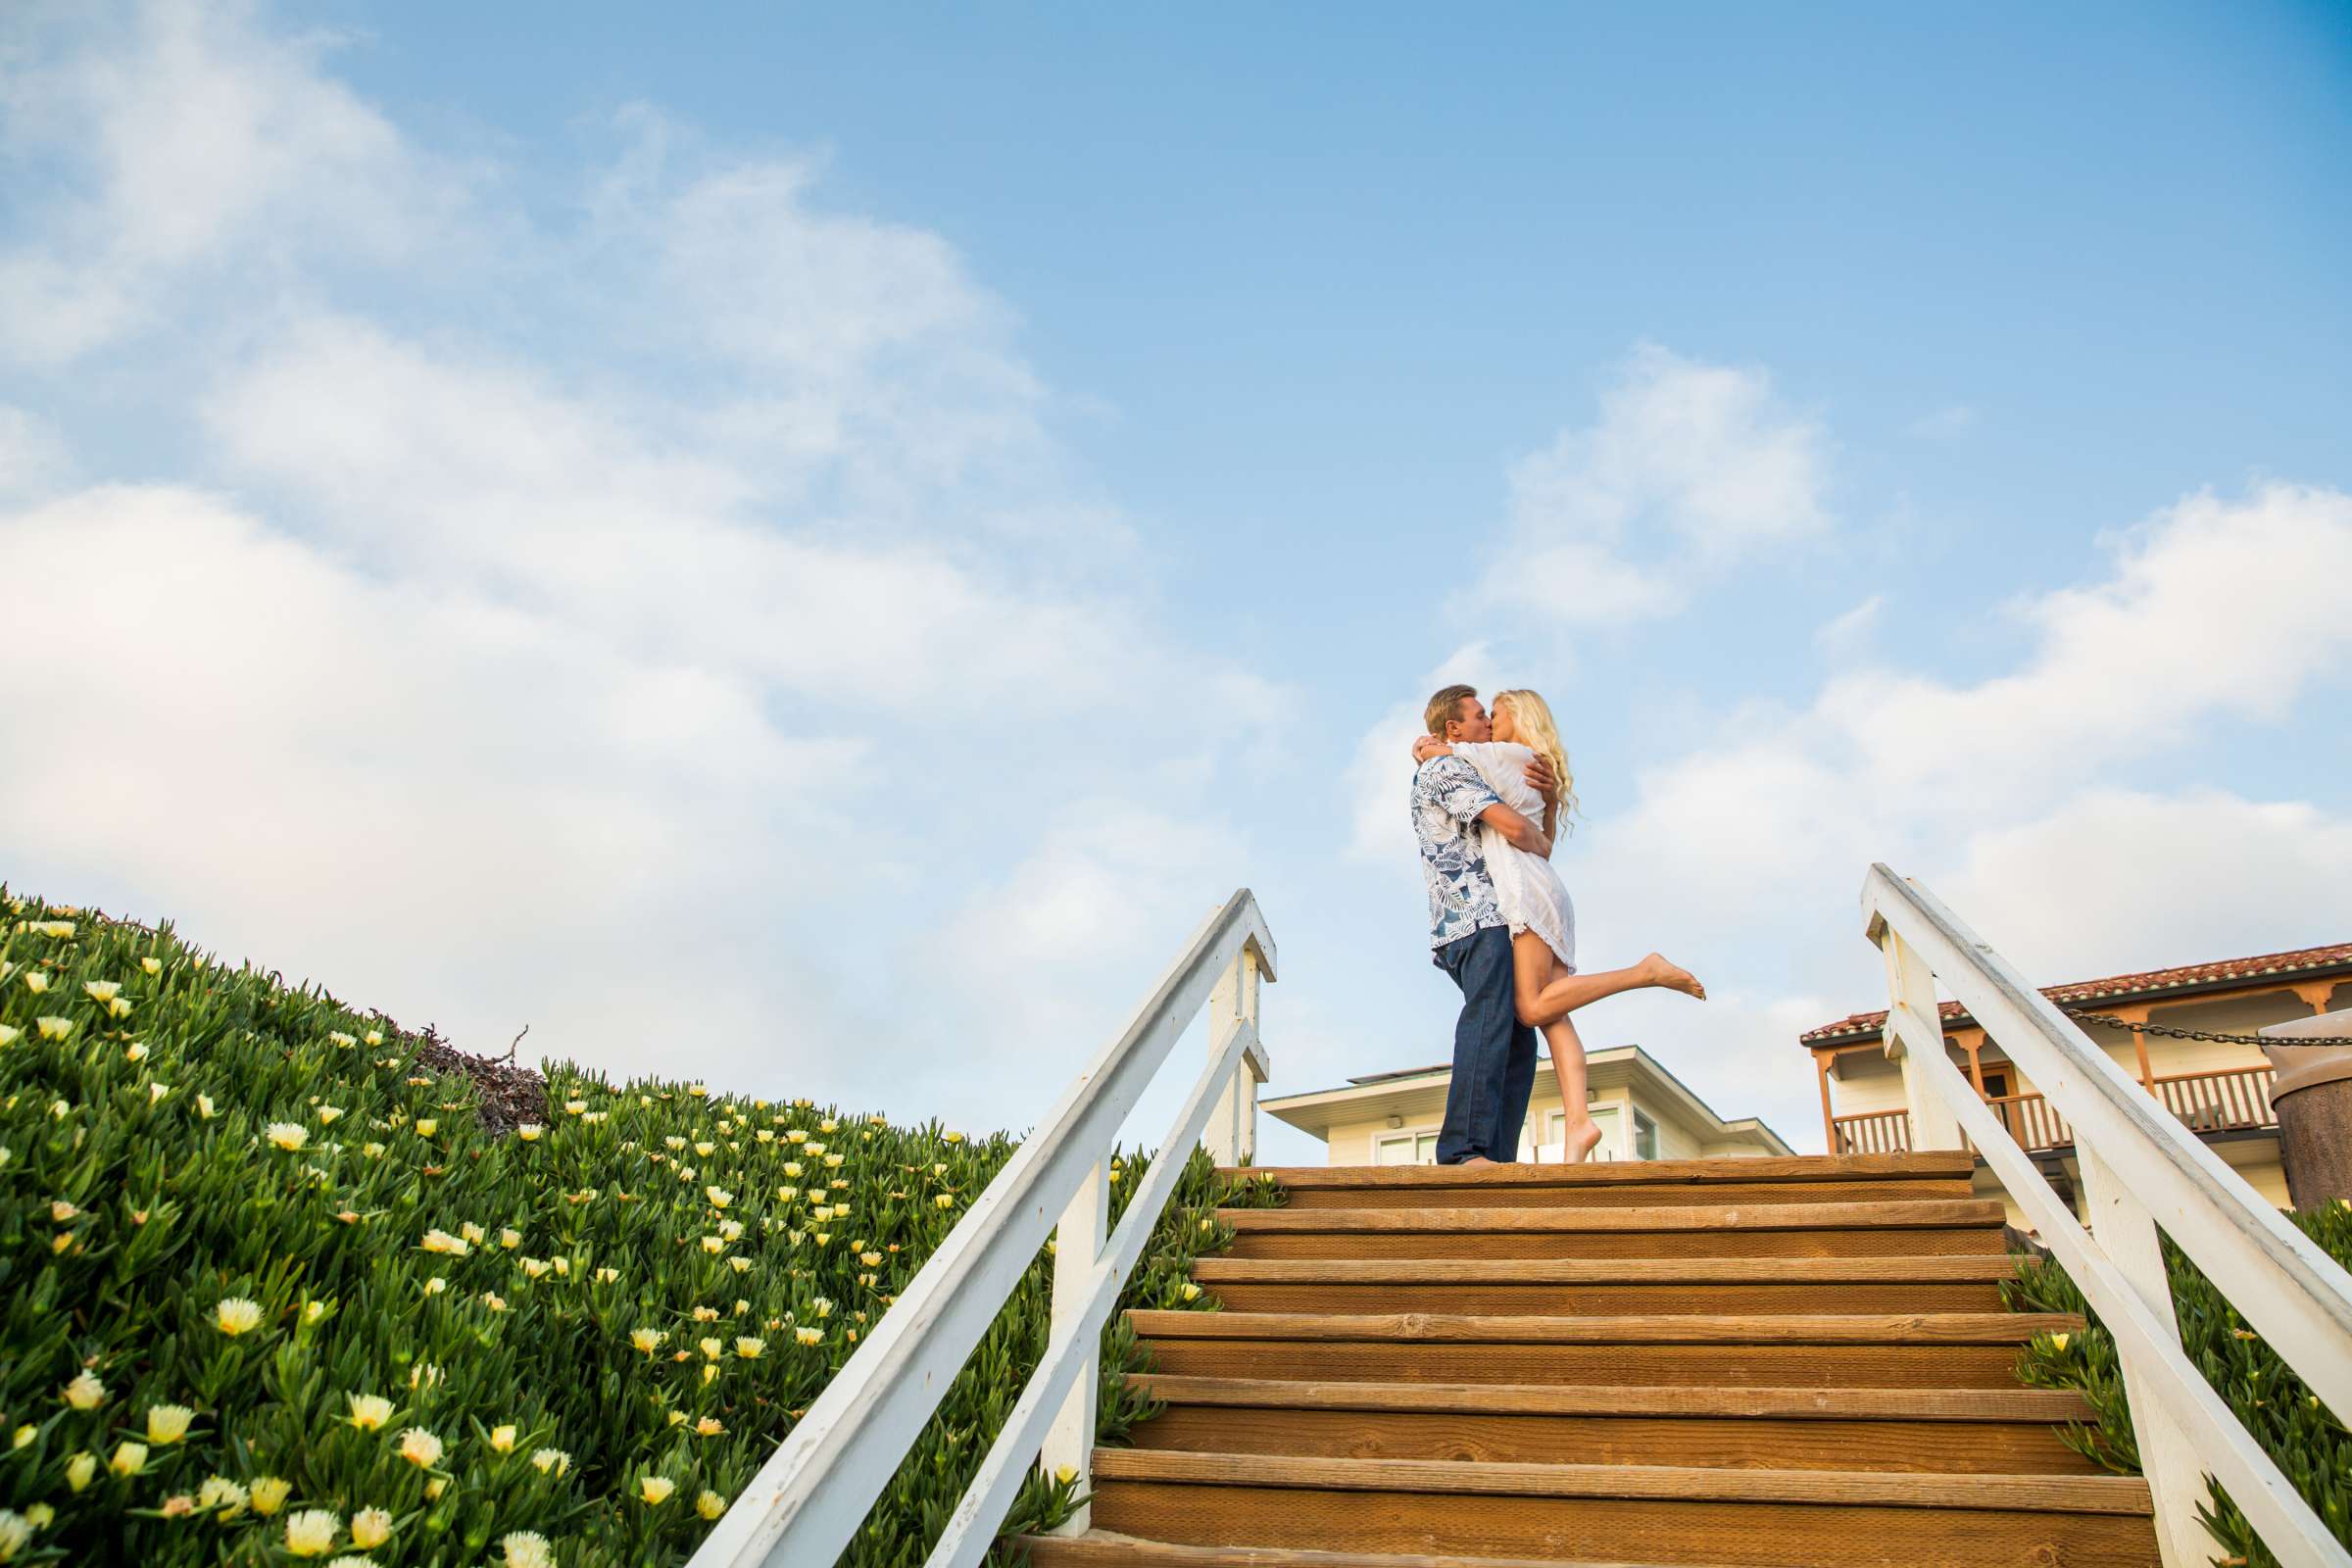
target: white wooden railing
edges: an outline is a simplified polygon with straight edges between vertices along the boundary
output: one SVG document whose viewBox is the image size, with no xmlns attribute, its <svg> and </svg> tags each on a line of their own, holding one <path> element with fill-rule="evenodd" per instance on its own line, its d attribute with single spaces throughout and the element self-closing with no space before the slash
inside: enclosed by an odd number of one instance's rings
<svg viewBox="0 0 2352 1568">
<path fill-rule="evenodd" d="M 1964 1132 L 2114 1336 L 2166 1568 L 2211 1563 L 2216 1549 L 2195 1513 L 2209 1474 L 2223 1485 L 2275 1555 L 2289 1568 L 2352 1568 L 2347 1552 L 2183 1353 L 2157 1232 L 2179 1244 L 2243 1317 L 2332 1410 L 2352 1413 L 2352 1277 L 2295 1228 L 1932 894 L 1882 865 L 1874 865 L 1861 892 L 1869 935 L 1885 956 L 1891 1000 L 1884 1036 L 1888 1056 L 1900 1060 L 1915 1149 L 1960 1149 Z M 1944 1051 L 1936 988 L 1937 980 L 2020 1065 L 2071 1129 L 2090 1218 L 2087 1232 Z"/>
<path fill-rule="evenodd" d="M 1033 1463 L 1052 1474 L 1074 1469 L 1083 1492 L 1095 1434 L 1101 1332 L 1199 1140 L 1226 1166 L 1254 1157 L 1256 1088 L 1270 1073 L 1256 1031 L 1260 981 L 1274 979 L 1274 945 L 1250 890 L 1242 889 L 1209 916 L 1117 1038 L 1082 1072 L 962 1218 L 689 1560 L 688 1568 L 822 1568 L 837 1560 L 967 1358 L 1053 1232 L 1056 1236 L 1049 1348 L 925 1564 L 927 1568 L 970 1568 L 984 1555 Z M 1108 1239 L 1107 1164 L 1119 1128 L 1186 1027 L 1206 1003 L 1209 1061 Z M 1084 1508 L 1064 1529 L 1084 1530 Z"/>
</svg>

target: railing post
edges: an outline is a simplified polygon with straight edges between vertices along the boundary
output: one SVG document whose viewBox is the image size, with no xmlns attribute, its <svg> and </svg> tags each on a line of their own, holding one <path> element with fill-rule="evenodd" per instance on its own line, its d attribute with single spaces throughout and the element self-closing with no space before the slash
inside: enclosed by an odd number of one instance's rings
<svg viewBox="0 0 2352 1568">
<path fill-rule="evenodd" d="M 1910 1149 L 1919 1152 L 1961 1149 L 1964 1145 L 1956 1116 L 1932 1087 L 1930 1079 L 1911 1055 L 1910 1045 L 1941 1052 L 1943 1038 L 1933 974 L 1923 957 L 1888 925 L 1878 933 L 1888 981 L 1889 1008 L 1884 1034 L 1887 1056 L 1900 1062 L 1910 1125 Z"/>
<path fill-rule="evenodd" d="M 2148 1374 L 2128 1354 L 2119 1354 L 2131 1421 L 2152 1500 L 2160 1555 L 2165 1568 L 2204 1568 L 2220 1549 L 2197 1516 L 2197 1505 L 2206 1494 L 2206 1479 L 2190 1440 L 2148 1387 Z M 2086 1218 L 2094 1243 L 2124 1276 L 2160 1327 L 2179 1341 L 2178 1319 L 2156 1225 L 2149 1211 L 2089 1146 L 2078 1143 L 2076 1150 L 2088 1212 Z"/>
<path fill-rule="evenodd" d="M 1088 1286 L 1106 1240 L 1108 1190 L 1105 1162 L 1099 1161 L 1088 1173 L 1057 1222 L 1054 1241 L 1049 1344 L 1082 1316 L 1088 1305 Z M 1065 1469 L 1075 1471 L 1081 1494 L 1091 1490 L 1091 1453 L 1096 1435 L 1100 1379 L 1100 1343 L 1086 1348 L 1082 1367 L 1040 1450 L 1040 1469 L 1053 1480 Z M 1083 1503 L 1055 1533 L 1079 1535 L 1089 1528 L 1091 1507 Z"/>
<path fill-rule="evenodd" d="M 1257 1072 L 1255 1062 L 1245 1055 L 1211 1114 L 1202 1142 L 1220 1167 L 1235 1167 L 1250 1163 L 1255 1156 Z M 1254 1028 L 1259 1020 L 1259 976 L 1252 953 L 1246 947 L 1213 986 L 1207 1010 L 1207 1051 L 1213 1059 L 1233 1023 L 1245 1020 Z"/>
</svg>

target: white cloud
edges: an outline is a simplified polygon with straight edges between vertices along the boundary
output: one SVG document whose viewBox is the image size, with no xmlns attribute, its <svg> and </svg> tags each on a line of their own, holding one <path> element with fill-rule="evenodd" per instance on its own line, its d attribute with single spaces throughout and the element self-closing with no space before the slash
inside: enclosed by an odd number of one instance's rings
<svg viewBox="0 0 2352 1568">
<path fill-rule="evenodd" d="M 1614 967 L 1660 948 L 1707 979 L 1714 999 L 1697 1009 L 1647 995 L 1597 1004 L 1587 1035 L 1650 1043 L 1729 1114 L 1764 1102 L 1798 1108 L 1813 1093 L 1795 1031 L 1875 1004 L 1884 984 L 1857 916 L 1842 921 L 1873 859 L 1920 877 L 2041 983 L 2335 938 L 2316 925 L 2340 906 L 2352 828 L 2306 803 L 2249 801 L 2184 780 L 2177 759 L 2216 718 L 2275 719 L 2297 695 L 2342 678 L 2348 635 L 2335 601 L 2352 565 L 2352 499 L 2332 490 L 2268 485 L 2237 501 L 2194 495 L 2118 538 L 2108 578 L 2019 601 L 2013 616 L 2031 635 L 2014 668 L 1966 686 L 1889 669 L 1832 678 L 1809 709 L 1735 716 L 1715 744 L 1641 773 L 1637 803 L 1564 849 L 1588 966 Z M 1784 1134 L 1818 1140 L 1802 1117 Z"/>
<path fill-rule="evenodd" d="M 1483 604 L 1524 606 L 1563 624 L 1605 624 L 1667 613 L 1684 604 L 1692 572 L 1713 572 L 1764 550 L 1821 533 L 1832 523 L 1827 499 L 1830 442 L 1817 424 L 1780 402 L 1763 370 L 1706 365 L 1647 343 L 1637 348 L 1603 394 L 1597 422 L 1563 431 L 1552 445 L 1516 463 L 1510 475 L 1510 522 L 1478 595 Z"/>
<path fill-rule="evenodd" d="M 263 35 L 247 13 L 162 5 L 87 35 L 56 16 L 9 86 L 2 155 L 56 176 L 0 269 L 67 280 L 88 320 L 34 350 L 57 357 L 202 332 L 205 352 L 152 356 L 136 379 L 79 385 L 115 451 L 145 423 L 195 438 L 181 483 L 69 489 L 64 431 L 0 420 L 0 472 L 46 475 L 0 498 L 0 547 L 13 580 L 42 585 L 21 633 L 72 659 L 0 662 L 0 819 L 42 826 L 10 880 L 85 902 L 114 887 L 196 936 L 494 1050 L 529 1020 L 533 1050 L 929 1114 L 937 1042 L 957 1040 L 969 1125 L 1014 1123 L 1039 1109 L 1042 1081 L 997 1054 L 1037 1043 L 1009 1026 L 973 1031 L 956 985 L 1005 971 L 1045 945 L 1075 946 L 1047 1001 L 1055 1023 L 1113 1014 L 1159 960 L 1162 914 L 1232 886 L 1218 784 L 1291 704 L 1284 689 L 1173 640 L 1133 577 L 1127 530 L 1066 468 L 1006 312 L 935 233 L 824 209 L 809 163 L 731 160 L 639 111 L 617 167 L 586 173 L 582 227 L 542 230 L 469 200 L 470 182 L 521 176 L 437 163 L 324 70 L 324 45 Z M 439 331 L 408 331 L 344 264 L 410 255 Z M 1055 756 L 1048 789 L 1019 738 L 1042 723 L 1084 737 Z M 204 165 L 171 215 L 144 209 L 189 155 Z"/>
<path fill-rule="evenodd" d="M 1875 633 L 1885 602 L 1884 594 L 1873 593 L 1862 601 L 1817 628 L 1814 634 L 1815 645 L 1834 657 L 1847 657 L 1867 645 Z"/>
<path fill-rule="evenodd" d="M 21 408 L 0 404 L 0 502 L 22 500 L 52 491 L 69 478 L 73 464 L 61 433 L 48 421 Z"/>
<path fill-rule="evenodd" d="M 1495 689 L 1495 666 L 1486 643 L 1475 643 L 1456 650 L 1414 685 L 1421 696 L 1398 702 L 1359 738 L 1347 773 L 1347 790 L 1352 805 L 1352 828 L 1347 853 L 1353 859 L 1410 868 L 1415 851 L 1406 796 L 1412 772 L 1410 749 L 1413 737 L 1423 732 L 1427 695 L 1450 684 L 1468 683 L 1489 694 Z"/>
<path fill-rule="evenodd" d="M 151 0 L 135 7 L 35 9 L 17 20 L 10 41 L 23 66 L 0 76 L 0 138 L 24 189 L 50 193 L 33 207 L 38 239 L 0 251 L 0 350 L 36 362 L 64 362 L 114 343 L 155 320 L 169 289 L 198 273 L 262 295 L 291 278 L 305 259 L 347 258 L 395 263 L 451 234 L 450 223 L 470 193 L 462 169 L 417 155 L 384 117 L 319 69 L 334 40 L 327 35 L 272 36 L 254 26 L 251 5 L 204 6 L 189 0 Z"/>
</svg>

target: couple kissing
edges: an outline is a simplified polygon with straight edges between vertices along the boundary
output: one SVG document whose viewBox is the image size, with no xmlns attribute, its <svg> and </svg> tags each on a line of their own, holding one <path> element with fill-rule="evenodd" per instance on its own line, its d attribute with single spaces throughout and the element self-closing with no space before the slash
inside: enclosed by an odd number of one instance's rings
<svg viewBox="0 0 2352 1568">
<path fill-rule="evenodd" d="M 1564 1159 L 1587 1159 L 1602 1135 L 1588 1109 L 1585 1051 L 1568 1014 L 1600 998 L 1642 987 L 1673 989 L 1703 1001 L 1705 989 L 1690 973 L 1654 953 L 1631 967 L 1586 974 L 1576 971 L 1574 907 L 1551 859 L 1554 842 L 1575 803 L 1571 775 L 1550 710 L 1537 692 L 1516 689 L 1495 694 L 1491 718 L 1473 687 L 1452 684 L 1435 693 L 1424 711 L 1426 733 L 1415 739 L 1411 808 L 1429 899 L 1433 959 L 1463 992 L 1446 1110 L 1435 1153 L 1436 1163 L 1480 1166 L 1515 1161 L 1536 1075 L 1538 1028 L 1547 1040 L 1566 1116 Z"/>
</svg>

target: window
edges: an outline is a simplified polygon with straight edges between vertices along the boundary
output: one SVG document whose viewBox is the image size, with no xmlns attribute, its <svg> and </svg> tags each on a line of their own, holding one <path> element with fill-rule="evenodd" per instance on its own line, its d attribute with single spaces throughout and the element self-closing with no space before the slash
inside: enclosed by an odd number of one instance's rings
<svg viewBox="0 0 2352 1568">
<path fill-rule="evenodd" d="M 1375 1163 L 1381 1165 L 1434 1164 L 1438 1133 L 1432 1131 L 1415 1133 L 1411 1132 L 1383 1135 L 1375 1139 Z"/>
<path fill-rule="evenodd" d="M 1652 1119 L 1637 1107 L 1633 1112 L 1634 1128 L 1634 1154 L 1637 1159 L 1656 1159 L 1658 1155 L 1656 1123 Z"/>
</svg>

